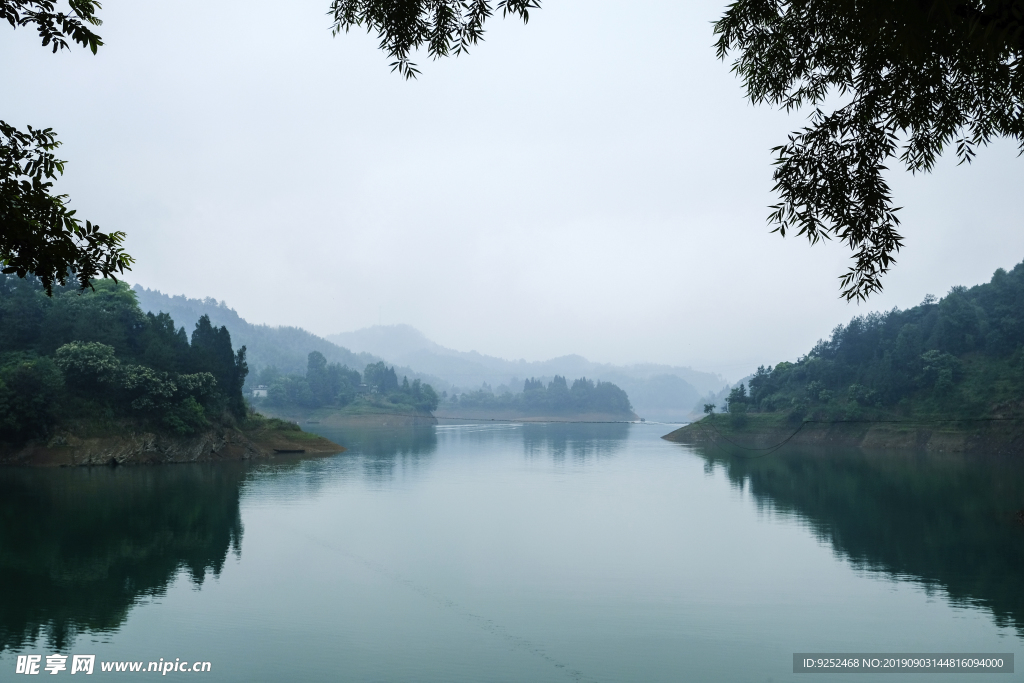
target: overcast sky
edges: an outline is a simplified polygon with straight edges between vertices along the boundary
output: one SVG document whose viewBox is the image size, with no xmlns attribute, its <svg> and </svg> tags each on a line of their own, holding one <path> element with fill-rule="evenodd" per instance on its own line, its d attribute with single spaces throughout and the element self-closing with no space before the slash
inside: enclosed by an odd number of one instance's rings
<svg viewBox="0 0 1024 683">
<path fill-rule="evenodd" d="M 261 1 L 106 0 L 102 12 L 104 45 L 96 57 L 80 48 L 52 56 L 30 30 L 0 27 L 4 80 L 1 116 L 10 123 L 54 128 L 64 143 L 60 156 L 70 161 L 60 186 L 84 218 L 128 234 L 127 247 L 137 261 L 128 281 L 169 293 L 224 300 L 250 322 L 300 326 L 322 335 L 378 324 L 410 323 L 444 346 L 533 361 L 575 352 L 604 363 L 665 362 L 721 372 L 735 380 L 759 365 L 797 358 L 839 323 L 872 310 L 911 306 L 956 284 L 977 284 L 1024 258 L 1019 195 L 1024 161 L 1006 141 L 981 152 L 972 167 L 957 167 L 951 157 L 931 177 L 892 173 L 907 244 L 883 294 L 858 307 L 838 299 L 837 278 L 848 266 L 848 252 L 837 243 L 817 246 L 769 234 L 765 221 L 772 196 L 770 149 L 805 120 L 748 104 L 738 81 L 714 55 L 711 25 L 725 3 L 670 0 L 547 0 L 528 25 L 496 19 L 472 55 L 435 62 L 419 59 L 423 75 L 411 83 L 393 74 L 373 35 L 329 35 L 328 0 Z"/>
</svg>

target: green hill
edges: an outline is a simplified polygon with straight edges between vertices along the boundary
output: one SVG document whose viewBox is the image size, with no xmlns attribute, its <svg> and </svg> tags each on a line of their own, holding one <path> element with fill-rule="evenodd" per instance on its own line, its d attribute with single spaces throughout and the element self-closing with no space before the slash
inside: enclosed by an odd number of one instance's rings
<svg viewBox="0 0 1024 683">
<path fill-rule="evenodd" d="M 941 300 L 930 297 L 916 307 L 858 316 L 835 330 L 796 362 L 782 362 L 774 367 L 760 367 L 745 386 L 734 388 L 726 402 L 727 420 L 724 415 L 714 421 L 721 428 L 737 433 L 769 428 L 782 434 L 786 425 L 887 424 L 886 429 L 900 431 L 900 425 L 934 425 L 946 433 L 991 432 L 983 441 L 991 445 L 992 438 L 1014 438 L 1024 413 L 1024 263 L 1008 272 L 1000 268 L 988 283 L 969 288 L 956 286 Z M 698 435 L 695 427 L 676 436 Z M 996 423 L 1004 425 L 996 431 L 991 428 Z"/>
<path fill-rule="evenodd" d="M 201 316 L 190 335 L 167 314 L 142 313 L 132 290 L 123 282 L 96 281 L 93 289 L 80 292 L 72 287 L 54 287 L 53 296 L 46 296 L 37 278 L 22 279 L 12 275 L 0 275 L 0 462 L 68 464 L 93 463 L 102 452 L 119 462 L 135 461 L 146 450 L 146 461 L 178 461 L 266 454 L 276 448 L 301 449 L 339 450 L 335 444 L 315 442 L 292 427 L 251 415 L 241 393 L 248 371 L 245 346 L 233 350 L 230 333 Z"/>
</svg>

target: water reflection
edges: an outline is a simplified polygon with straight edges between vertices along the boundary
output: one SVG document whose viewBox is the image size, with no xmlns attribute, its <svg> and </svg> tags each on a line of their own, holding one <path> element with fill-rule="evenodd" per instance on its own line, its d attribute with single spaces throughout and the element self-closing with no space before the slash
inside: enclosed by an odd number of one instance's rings
<svg viewBox="0 0 1024 683">
<path fill-rule="evenodd" d="M 531 457 L 548 453 L 556 461 L 564 460 L 568 455 L 574 460 L 580 462 L 595 458 L 610 457 L 624 447 L 631 425 L 627 423 L 581 424 L 569 424 L 551 423 L 531 424 L 527 423 L 522 426 L 522 439 L 524 452 Z"/>
<path fill-rule="evenodd" d="M 394 478 L 398 467 L 414 471 L 424 466 L 438 448 L 438 438 L 433 425 L 418 425 L 393 427 L 369 426 L 335 427 L 309 425 L 308 429 L 345 446 L 347 450 L 340 458 L 341 463 L 350 464 L 357 458 L 365 478 L 370 481 L 385 482 Z"/>
<path fill-rule="evenodd" d="M 462 424 L 443 424 L 435 427 L 446 445 L 459 444 L 486 450 L 498 444 L 521 445 L 524 453 L 529 457 L 549 456 L 556 461 L 563 461 L 568 456 L 579 462 L 599 457 L 608 457 L 622 450 L 625 446 L 631 425 L 627 423 L 516 422 L 500 423 L 485 422 Z"/>
<path fill-rule="evenodd" d="M 309 427 L 324 436 L 344 445 L 348 449 L 342 458 L 350 462 L 357 457 L 367 479 L 382 481 L 394 478 L 398 470 L 415 470 L 430 461 L 441 443 L 445 448 L 484 452 L 502 444 L 521 449 L 528 456 L 549 456 L 557 462 L 569 457 L 578 462 L 615 455 L 625 447 L 631 425 L 627 423 L 485 423 L 450 423 L 433 426 L 374 427 Z"/>
<path fill-rule="evenodd" d="M 735 487 L 748 490 L 758 505 L 778 513 L 799 516 L 824 541 L 858 567 L 943 588 L 954 603 L 980 605 L 992 611 L 998 624 L 1024 632 L 1024 591 L 1019 584 L 1024 563 L 1024 529 L 1015 516 L 1024 504 L 1024 462 L 1005 459 L 928 454 L 783 450 L 764 458 L 751 458 L 749 453 L 728 453 L 717 447 L 697 449 L 708 473 L 721 467 Z"/>
<path fill-rule="evenodd" d="M 239 491 L 246 467 L 232 463 L 212 466 L 180 466 L 59 470 L 43 469 L 0 469 L 0 651 L 22 648 L 45 634 L 52 649 L 61 650 L 70 645 L 78 632 L 115 630 L 124 622 L 132 605 L 142 597 L 161 595 L 171 580 L 184 568 L 197 586 L 202 584 L 208 570 L 218 576 L 231 549 L 239 553 L 242 530 L 239 508 Z"/>
</svg>

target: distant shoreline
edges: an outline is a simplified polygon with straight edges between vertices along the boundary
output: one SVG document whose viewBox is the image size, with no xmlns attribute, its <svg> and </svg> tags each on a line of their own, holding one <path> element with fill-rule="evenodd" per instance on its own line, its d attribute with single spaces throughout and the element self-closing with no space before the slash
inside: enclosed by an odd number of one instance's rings
<svg viewBox="0 0 1024 683">
<path fill-rule="evenodd" d="M 385 407 L 373 404 L 358 403 L 343 407 L 327 407 L 312 409 L 304 409 L 292 406 L 285 408 L 261 405 L 258 409 L 262 414 L 297 423 L 304 426 L 317 424 L 329 427 L 356 426 L 386 426 L 391 427 L 436 424 L 440 421 L 523 422 L 584 422 L 601 423 L 614 422 L 618 423 L 639 422 L 640 418 L 634 413 L 624 414 L 610 413 L 530 414 L 517 411 L 440 409 L 430 413 L 415 410 L 406 406 Z"/>
<path fill-rule="evenodd" d="M 393 409 L 371 404 L 358 403 L 343 407 L 326 407 L 311 409 L 304 409 L 296 407 L 278 408 L 267 406 L 260 406 L 257 411 L 267 416 L 293 422 L 302 426 L 322 425 L 329 427 L 362 426 L 403 426 L 430 425 L 438 423 L 434 415 L 404 406 L 397 406 Z"/>
<path fill-rule="evenodd" d="M 449 411 L 440 409 L 434 412 L 434 416 L 440 420 L 471 420 L 496 421 L 562 422 L 637 422 L 641 419 L 634 413 L 625 414 L 609 413 L 585 413 L 544 415 L 528 414 L 516 411 L 456 410 Z"/>
</svg>

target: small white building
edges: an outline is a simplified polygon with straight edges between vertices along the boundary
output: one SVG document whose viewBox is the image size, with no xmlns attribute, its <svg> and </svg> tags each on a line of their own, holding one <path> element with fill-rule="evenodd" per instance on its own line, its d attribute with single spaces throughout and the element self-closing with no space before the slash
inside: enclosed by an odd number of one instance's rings
<svg viewBox="0 0 1024 683">
<path fill-rule="evenodd" d="M 252 398 L 266 398 L 268 395 L 268 387 L 265 385 L 257 385 L 252 391 Z"/>
</svg>

